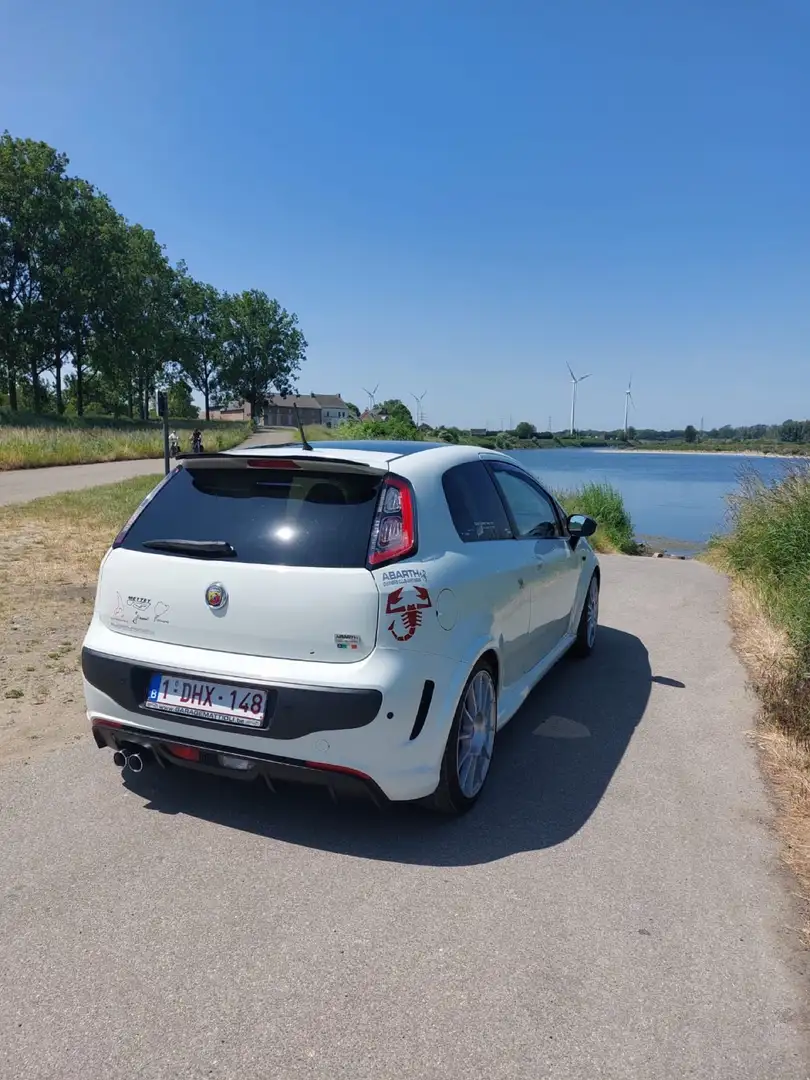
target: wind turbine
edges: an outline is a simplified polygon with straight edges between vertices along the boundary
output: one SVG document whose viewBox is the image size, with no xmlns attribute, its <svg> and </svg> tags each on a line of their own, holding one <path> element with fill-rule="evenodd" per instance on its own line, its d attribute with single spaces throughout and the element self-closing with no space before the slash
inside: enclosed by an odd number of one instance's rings
<svg viewBox="0 0 810 1080">
<path fill-rule="evenodd" d="M 379 386 L 379 382 L 373 389 L 374 390 L 369 390 L 365 388 L 362 388 L 368 396 L 369 400 L 369 411 L 373 411 L 375 404 L 375 396 Z"/>
<path fill-rule="evenodd" d="M 591 372 L 578 378 L 574 374 L 569 364 L 565 363 L 571 376 L 572 386 L 571 415 L 570 420 L 570 435 L 573 436 L 575 429 L 575 414 L 577 390 L 578 384 L 591 376 Z"/>
<path fill-rule="evenodd" d="M 411 395 L 414 399 L 416 403 L 416 424 L 418 428 L 423 421 L 423 415 L 422 402 L 427 392 L 426 390 L 421 396 L 411 393 Z"/>
<path fill-rule="evenodd" d="M 632 376 L 631 376 L 628 383 L 628 387 L 625 393 L 624 424 L 624 433 L 625 441 L 627 441 L 629 428 L 628 423 L 629 406 L 634 404 L 631 391 L 632 381 Z"/>
</svg>

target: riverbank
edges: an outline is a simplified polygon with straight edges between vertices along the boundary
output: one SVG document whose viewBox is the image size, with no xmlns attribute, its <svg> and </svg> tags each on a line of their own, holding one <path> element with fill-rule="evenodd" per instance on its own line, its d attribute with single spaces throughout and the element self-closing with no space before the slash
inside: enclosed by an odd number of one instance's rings
<svg viewBox="0 0 810 1080">
<path fill-rule="evenodd" d="M 664 445 L 660 447 L 647 446 L 629 447 L 588 447 L 592 452 L 602 454 L 663 454 L 716 457 L 772 458 L 800 462 L 808 460 L 808 456 L 802 453 L 795 453 L 773 452 L 761 450 L 732 450 L 716 449 L 712 450 L 683 448 L 671 449 Z"/>
<path fill-rule="evenodd" d="M 797 469 L 778 484 L 768 486 L 755 476 L 747 476 L 731 500 L 732 532 L 713 543 L 706 558 L 729 574 L 732 584 L 731 614 L 737 648 L 747 668 L 751 683 L 761 702 L 760 720 L 755 734 L 779 810 L 779 826 L 784 845 L 784 860 L 799 875 L 805 897 L 810 897 L 810 682 L 807 676 L 810 665 L 810 529 L 810 473 Z"/>
</svg>

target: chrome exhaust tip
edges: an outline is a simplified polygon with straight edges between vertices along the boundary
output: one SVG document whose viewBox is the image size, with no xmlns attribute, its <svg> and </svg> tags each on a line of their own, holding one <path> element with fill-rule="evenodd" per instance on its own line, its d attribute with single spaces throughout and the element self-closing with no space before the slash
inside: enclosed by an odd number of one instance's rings
<svg viewBox="0 0 810 1080">
<path fill-rule="evenodd" d="M 127 762 L 128 768 L 134 773 L 140 773 L 144 767 L 143 759 L 139 753 L 134 753 L 128 756 Z"/>
<path fill-rule="evenodd" d="M 115 766 L 123 770 L 128 765 L 128 756 L 121 750 L 115 750 L 112 759 Z"/>
</svg>

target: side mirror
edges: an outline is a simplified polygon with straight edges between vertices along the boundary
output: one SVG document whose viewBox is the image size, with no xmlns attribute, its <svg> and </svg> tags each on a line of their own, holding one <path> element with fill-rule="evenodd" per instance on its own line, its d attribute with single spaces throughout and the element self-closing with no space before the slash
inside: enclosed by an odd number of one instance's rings
<svg viewBox="0 0 810 1080">
<path fill-rule="evenodd" d="M 582 537 L 588 537 L 593 535 L 597 528 L 597 522 L 592 518 L 588 516 L 579 514 L 574 514 L 569 517 L 567 521 L 568 530 L 572 537 L 578 539 Z"/>
</svg>

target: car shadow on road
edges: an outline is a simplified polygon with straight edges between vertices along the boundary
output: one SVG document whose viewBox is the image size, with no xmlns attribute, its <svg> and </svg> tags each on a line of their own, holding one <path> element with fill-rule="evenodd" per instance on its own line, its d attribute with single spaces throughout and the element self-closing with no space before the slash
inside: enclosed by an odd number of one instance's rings
<svg viewBox="0 0 810 1080">
<path fill-rule="evenodd" d="M 167 772 L 154 768 L 137 775 L 125 774 L 127 787 L 146 800 L 145 809 L 170 814 L 184 814 L 293 844 L 364 858 L 434 866 L 470 865 L 490 862 L 518 852 L 552 847 L 571 838 L 596 810 L 645 711 L 653 680 L 646 648 L 636 636 L 603 626 L 597 647 L 588 662 L 565 660 L 539 684 L 514 719 L 498 736 L 492 769 L 485 792 L 474 809 L 461 819 L 444 819 L 417 807 L 397 805 L 379 809 L 363 801 L 333 804 L 327 792 L 303 787 L 272 796 L 264 786 L 179 770 Z M 665 675 L 654 680 L 672 686 L 683 685 Z"/>
</svg>

